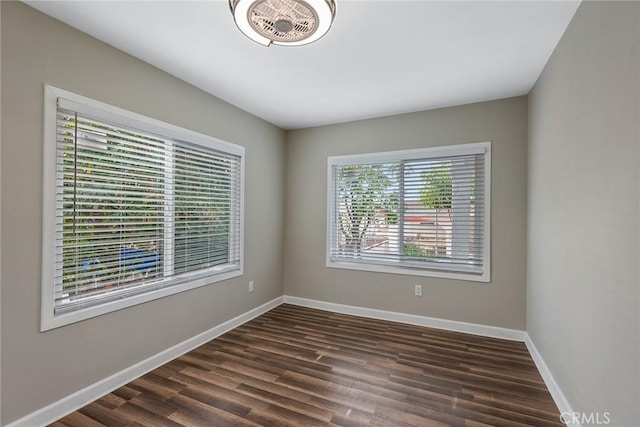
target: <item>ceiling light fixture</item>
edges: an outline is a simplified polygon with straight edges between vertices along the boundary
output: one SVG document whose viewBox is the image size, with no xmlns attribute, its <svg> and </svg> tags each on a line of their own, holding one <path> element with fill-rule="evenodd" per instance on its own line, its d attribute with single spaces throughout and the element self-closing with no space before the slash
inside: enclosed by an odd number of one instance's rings
<svg viewBox="0 0 640 427">
<path fill-rule="evenodd" d="M 288 46 L 298 46 L 311 43 L 319 39 L 328 32 L 335 16 L 336 9 L 335 0 L 229 0 L 229 5 L 237 26 L 249 38 L 265 46 L 275 45 Z"/>
</svg>

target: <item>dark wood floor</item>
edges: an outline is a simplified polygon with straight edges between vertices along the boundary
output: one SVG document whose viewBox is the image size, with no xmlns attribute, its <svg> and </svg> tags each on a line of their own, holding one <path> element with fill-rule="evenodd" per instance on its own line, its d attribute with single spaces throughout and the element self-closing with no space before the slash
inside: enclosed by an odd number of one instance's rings
<svg viewBox="0 0 640 427">
<path fill-rule="evenodd" d="M 561 426 L 558 411 L 523 343 L 507 341 L 344 315 L 288 305 L 282 305 L 161 367 L 54 423 L 54 427 L 129 426 L 418 426 L 523 426 Z"/>
</svg>

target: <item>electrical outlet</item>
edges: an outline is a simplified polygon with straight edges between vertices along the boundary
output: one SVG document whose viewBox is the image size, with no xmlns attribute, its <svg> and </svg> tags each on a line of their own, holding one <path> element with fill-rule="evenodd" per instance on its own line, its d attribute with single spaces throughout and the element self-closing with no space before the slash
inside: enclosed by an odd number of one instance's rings
<svg viewBox="0 0 640 427">
<path fill-rule="evenodd" d="M 254 290 L 254 281 L 249 281 L 248 290 L 249 292 L 253 292 Z"/>
<path fill-rule="evenodd" d="M 422 285 L 416 283 L 414 292 L 415 296 L 417 296 L 421 297 L 423 293 L 422 294 L 423 288 L 422 290 Z"/>
</svg>

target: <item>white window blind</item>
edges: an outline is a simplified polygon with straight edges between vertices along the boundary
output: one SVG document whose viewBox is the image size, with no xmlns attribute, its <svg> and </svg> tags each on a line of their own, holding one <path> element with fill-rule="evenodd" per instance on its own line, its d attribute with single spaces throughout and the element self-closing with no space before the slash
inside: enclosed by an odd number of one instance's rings
<svg viewBox="0 0 640 427">
<path fill-rule="evenodd" d="M 210 278 L 232 272 L 241 272 L 242 204 L 241 184 L 242 150 L 224 150 L 225 143 L 207 144 L 206 137 L 200 134 L 192 141 L 169 136 L 173 132 L 162 132 L 162 122 L 146 124 L 64 98 L 56 98 L 55 201 L 53 279 L 44 281 L 53 288 L 53 317 L 75 312 L 167 289 L 172 293 L 181 290 L 180 285 L 198 280 L 211 283 Z"/>
<path fill-rule="evenodd" d="M 490 144 L 484 143 L 440 148 L 387 153 L 335 157 L 329 158 L 329 191 L 328 266 L 423 275 L 430 275 L 488 281 L 489 243 L 488 225 Z"/>
</svg>

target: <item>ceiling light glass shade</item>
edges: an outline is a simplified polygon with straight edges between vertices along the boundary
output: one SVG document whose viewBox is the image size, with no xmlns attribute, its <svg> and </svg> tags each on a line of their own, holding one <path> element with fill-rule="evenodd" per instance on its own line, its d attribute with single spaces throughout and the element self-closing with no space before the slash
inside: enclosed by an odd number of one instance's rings
<svg viewBox="0 0 640 427">
<path fill-rule="evenodd" d="M 297 46 L 311 43 L 319 39 L 328 32 L 335 16 L 336 6 L 334 0 L 229 0 L 229 4 L 237 26 L 249 38 L 265 46 L 269 46 L 272 44 L 284 46 Z"/>
</svg>

